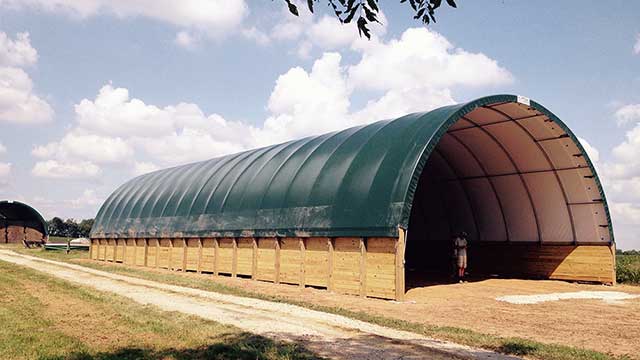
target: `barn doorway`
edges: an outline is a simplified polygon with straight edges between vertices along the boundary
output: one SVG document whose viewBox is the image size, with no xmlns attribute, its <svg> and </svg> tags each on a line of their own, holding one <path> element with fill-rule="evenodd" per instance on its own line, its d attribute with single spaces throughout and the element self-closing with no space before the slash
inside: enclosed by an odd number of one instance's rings
<svg viewBox="0 0 640 360">
<path fill-rule="evenodd" d="M 556 278 L 597 280 L 612 277 L 609 267 L 611 238 L 605 205 L 595 172 L 573 134 L 548 112 L 515 102 L 509 102 L 478 107 L 460 118 L 447 129 L 430 155 L 421 173 L 412 203 L 405 254 L 405 280 L 407 288 L 451 281 L 453 267 L 451 238 L 456 232 L 465 231 L 469 236 L 469 271 L 473 278 L 492 276 L 538 278 Z M 603 258 L 591 257 L 592 252 Z"/>
</svg>

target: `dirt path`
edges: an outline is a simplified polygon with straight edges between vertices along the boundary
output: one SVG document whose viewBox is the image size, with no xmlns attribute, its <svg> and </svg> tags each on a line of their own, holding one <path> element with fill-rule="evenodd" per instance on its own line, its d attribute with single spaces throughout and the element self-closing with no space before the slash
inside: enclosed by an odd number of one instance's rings
<svg viewBox="0 0 640 360">
<path fill-rule="evenodd" d="M 276 339 L 301 342 L 311 350 L 323 356 L 341 359 L 447 359 L 453 358 L 472 359 L 518 359 L 514 357 L 429 338 L 416 334 L 392 329 L 359 321 L 336 315 L 319 312 L 292 305 L 222 294 L 139 279 L 110 273 L 79 266 L 19 254 L 6 250 L 0 250 L 0 260 L 32 268 L 74 283 L 124 296 L 142 304 L 154 305 L 166 311 L 176 311 L 232 325 L 247 331 Z"/>
</svg>

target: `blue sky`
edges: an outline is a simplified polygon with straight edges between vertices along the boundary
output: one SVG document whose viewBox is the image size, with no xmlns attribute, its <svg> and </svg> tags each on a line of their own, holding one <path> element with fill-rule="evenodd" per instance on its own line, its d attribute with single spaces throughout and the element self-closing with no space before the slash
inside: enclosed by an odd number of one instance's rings
<svg viewBox="0 0 640 360">
<path fill-rule="evenodd" d="M 373 41 L 359 40 L 356 29 L 338 26 L 322 7 L 311 17 L 302 5 L 300 19 L 287 14 L 281 1 L 256 1 L 190 0 L 178 2 L 79 0 L 0 0 L 0 197 L 18 199 L 34 204 L 48 217 L 92 218 L 105 197 L 116 187 L 136 174 L 180 163 L 204 159 L 234 151 L 467 100 L 490 93 L 514 93 L 526 95 L 549 107 L 588 143 L 610 198 L 618 246 L 640 248 L 640 147 L 640 3 L 617 1 L 606 4 L 580 1 L 508 2 L 458 1 L 459 9 L 443 8 L 437 15 L 438 23 L 426 29 L 412 19 L 406 5 L 384 1 L 384 26 L 376 26 Z"/>
</svg>

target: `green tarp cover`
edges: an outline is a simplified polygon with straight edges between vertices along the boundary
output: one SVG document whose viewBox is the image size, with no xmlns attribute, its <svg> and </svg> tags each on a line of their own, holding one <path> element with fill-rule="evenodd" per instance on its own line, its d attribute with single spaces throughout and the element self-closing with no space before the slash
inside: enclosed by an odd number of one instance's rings
<svg viewBox="0 0 640 360">
<path fill-rule="evenodd" d="M 443 107 L 429 112 L 411 114 L 396 119 L 381 121 L 336 132 L 315 136 L 190 164 L 157 171 L 134 178 L 117 189 L 105 202 L 98 213 L 91 237 L 142 237 L 335 236 L 398 236 L 398 227 L 407 228 L 414 193 L 423 168 L 431 152 L 447 129 L 462 116 L 483 105 L 518 101 L 515 95 L 497 95 L 482 98 L 468 103 Z M 530 107 L 545 113 L 563 126 L 559 119 L 532 100 Z"/>
<path fill-rule="evenodd" d="M 47 224 L 39 212 L 30 206 L 21 202 L 15 201 L 4 200 L 0 202 L 0 226 L 16 224 L 33 228 L 39 231 L 47 237 L 48 234 Z"/>
</svg>

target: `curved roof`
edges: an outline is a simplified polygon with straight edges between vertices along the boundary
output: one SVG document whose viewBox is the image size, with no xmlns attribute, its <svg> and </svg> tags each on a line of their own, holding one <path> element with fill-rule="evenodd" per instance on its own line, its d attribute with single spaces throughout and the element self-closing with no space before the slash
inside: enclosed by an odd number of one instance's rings
<svg viewBox="0 0 640 360">
<path fill-rule="evenodd" d="M 28 227 L 34 228 L 46 236 L 48 236 L 48 230 L 46 222 L 39 212 L 32 207 L 21 202 L 8 200 L 0 201 L 0 222 L 6 222 L 10 224 L 18 223 Z"/>
<path fill-rule="evenodd" d="M 134 178 L 121 186 L 108 198 L 99 211 L 91 237 L 156 237 L 297 236 L 398 236 L 398 227 L 407 228 L 414 194 L 426 161 L 442 137 L 455 122 L 474 110 L 490 104 L 517 103 L 516 95 L 496 95 L 478 99 L 467 103 L 443 107 L 429 112 L 410 114 L 402 117 L 225 156 L 205 161 L 157 171 Z M 538 103 L 531 101 L 526 108 L 543 114 L 560 126 L 576 144 L 594 175 L 595 170 L 576 138 L 558 118 Z M 610 222 L 601 184 L 595 176 L 598 191 L 602 197 L 612 239 Z"/>
</svg>

